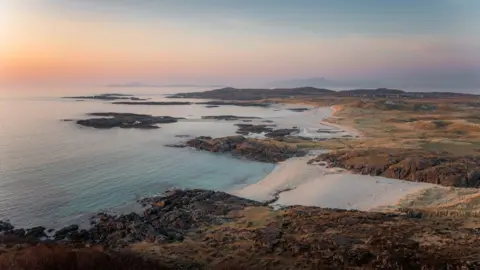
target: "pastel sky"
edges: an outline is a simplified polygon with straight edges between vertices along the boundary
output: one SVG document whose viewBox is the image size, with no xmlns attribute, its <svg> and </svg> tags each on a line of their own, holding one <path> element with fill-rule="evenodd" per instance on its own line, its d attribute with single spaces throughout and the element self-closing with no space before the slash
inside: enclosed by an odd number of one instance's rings
<svg viewBox="0 0 480 270">
<path fill-rule="evenodd" d="M 246 80 L 259 81 L 315 77 L 364 79 L 419 74 L 461 74 L 466 74 L 478 78 L 480 63 L 480 1 L 475 0 L 286 0 L 44 0 L 0 0 L 0 79 L 5 82 L 96 82 L 101 83 L 135 81 L 162 83 L 235 83 Z"/>
</svg>

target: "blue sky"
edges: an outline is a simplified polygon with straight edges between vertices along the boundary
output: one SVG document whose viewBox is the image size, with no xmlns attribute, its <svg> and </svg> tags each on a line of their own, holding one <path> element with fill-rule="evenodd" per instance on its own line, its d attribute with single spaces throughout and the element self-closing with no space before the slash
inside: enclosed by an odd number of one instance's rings
<svg viewBox="0 0 480 270">
<path fill-rule="evenodd" d="M 148 0 L 133 1 L 93 0 L 49 0 L 58 8 L 64 8 L 70 10 L 117 14 L 127 19 L 143 20 L 163 18 L 179 23 L 198 23 L 203 24 L 223 22 L 227 21 L 227 25 L 214 25 L 218 29 L 227 29 L 232 26 L 228 21 L 255 25 L 255 23 L 262 25 L 258 30 L 270 30 L 275 34 L 281 34 L 288 35 L 297 33 L 297 31 L 315 34 L 331 34 L 335 35 L 350 34 L 384 35 L 401 34 L 457 35 L 462 33 L 471 34 L 480 34 L 480 1 L 470 0 L 334 0 L 327 1 L 317 0 L 290 1 L 284 0 L 245 0 L 241 1 L 227 0 L 160 0 L 156 1 Z"/>
</svg>

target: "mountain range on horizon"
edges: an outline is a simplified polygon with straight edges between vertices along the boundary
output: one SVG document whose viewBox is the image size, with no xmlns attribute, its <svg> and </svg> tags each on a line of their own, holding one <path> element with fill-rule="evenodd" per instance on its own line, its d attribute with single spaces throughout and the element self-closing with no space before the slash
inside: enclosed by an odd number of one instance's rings
<svg viewBox="0 0 480 270">
<path fill-rule="evenodd" d="M 391 88 L 413 90 L 453 90 L 457 89 L 466 90 L 480 90 L 480 70 L 476 70 L 451 72 L 423 72 L 408 74 L 401 74 L 394 76 L 386 76 L 380 79 L 333 79 L 321 77 L 295 78 L 275 81 L 268 83 L 268 87 L 301 87 L 308 86 L 322 88 Z"/>
</svg>

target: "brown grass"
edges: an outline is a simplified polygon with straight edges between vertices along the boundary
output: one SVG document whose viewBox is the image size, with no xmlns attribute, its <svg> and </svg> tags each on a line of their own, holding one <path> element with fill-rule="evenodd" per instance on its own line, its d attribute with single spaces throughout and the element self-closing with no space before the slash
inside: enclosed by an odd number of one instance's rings
<svg viewBox="0 0 480 270">
<path fill-rule="evenodd" d="M 104 270 L 108 269 L 123 270 L 151 270 L 170 269 L 155 262 L 146 260 L 131 253 L 109 253 L 104 251 L 100 248 L 85 248 L 75 249 L 70 247 L 54 244 L 41 244 L 18 249 L 12 249 L 0 255 L 0 269 L 5 270 Z"/>
</svg>

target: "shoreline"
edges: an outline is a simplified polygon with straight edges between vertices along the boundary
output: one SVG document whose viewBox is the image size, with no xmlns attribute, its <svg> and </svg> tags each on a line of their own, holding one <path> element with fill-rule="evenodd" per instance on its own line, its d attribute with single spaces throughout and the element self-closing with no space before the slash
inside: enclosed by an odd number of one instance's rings
<svg viewBox="0 0 480 270">
<path fill-rule="evenodd" d="M 295 205 L 314 206 L 325 208 L 334 208 L 350 210 L 373 211 L 383 208 L 395 209 L 398 204 L 407 197 L 437 186 L 433 184 L 412 182 L 388 178 L 354 174 L 346 170 L 338 168 L 327 168 L 326 163 L 310 165 L 306 163 L 312 157 L 303 157 L 301 158 L 292 158 L 278 164 L 276 168 L 262 180 L 256 183 L 232 192 L 231 194 L 241 197 L 258 201 L 269 202 L 269 206 L 291 206 Z"/>
<path fill-rule="evenodd" d="M 352 127 L 337 124 L 329 122 L 328 123 L 328 119 L 335 117 L 336 114 L 343 109 L 343 105 L 334 105 L 329 107 L 332 111 L 332 115 L 326 118 L 321 120 L 320 123 L 326 126 L 332 127 L 344 130 L 344 131 L 357 138 L 361 138 L 366 137 L 360 131 Z"/>
<path fill-rule="evenodd" d="M 314 157 L 308 156 L 299 158 L 291 158 L 277 164 L 274 170 L 257 183 L 229 192 L 237 196 L 267 203 L 271 206 L 290 206 L 294 205 L 315 206 L 325 208 L 336 208 L 350 210 L 375 211 L 388 209 L 390 211 L 398 208 L 402 201 L 438 186 L 433 184 L 412 182 L 396 179 L 366 175 L 359 175 L 341 168 L 328 168 L 326 162 L 310 165 L 306 163 Z M 330 115 L 317 122 L 328 127 L 332 127 L 349 134 L 356 139 L 364 136 L 356 129 L 326 122 L 329 118 L 334 117 L 336 113 L 342 109 L 342 105 L 329 106 L 331 111 Z M 335 135 L 330 138 L 341 137 Z M 324 107 L 316 107 L 319 109 Z M 329 150 L 321 150 L 327 152 Z"/>
</svg>

